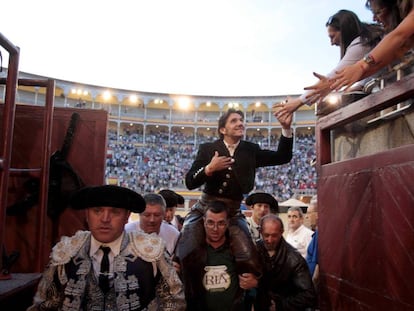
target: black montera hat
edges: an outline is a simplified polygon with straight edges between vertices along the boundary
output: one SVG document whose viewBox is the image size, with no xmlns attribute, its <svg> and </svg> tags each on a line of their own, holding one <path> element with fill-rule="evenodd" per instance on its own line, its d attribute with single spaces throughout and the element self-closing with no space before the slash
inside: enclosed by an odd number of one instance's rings
<svg viewBox="0 0 414 311">
<path fill-rule="evenodd" d="M 146 203 L 142 196 L 136 192 L 127 188 L 113 185 L 104 185 L 102 186 L 92 186 L 83 188 L 75 193 L 70 199 L 69 205 L 74 209 L 84 209 L 94 207 L 110 207 L 123 208 L 135 213 L 140 213 L 145 210 Z"/>
<path fill-rule="evenodd" d="M 257 203 L 266 203 L 270 205 L 270 209 L 272 213 L 279 213 L 279 209 L 277 200 L 270 194 L 263 192 L 257 192 L 251 194 L 247 197 L 245 201 L 246 205 L 251 206 Z"/>
<path fill-rule="evenodd" d="M 159 194 L 163 197 L 166 202 L 166 207 L 169 208 L 175 207 L 178 205 L 184 204 L 184 197 L 173 191 L 168 189 L 164 189 L 159 191 Z"/>
</svg>

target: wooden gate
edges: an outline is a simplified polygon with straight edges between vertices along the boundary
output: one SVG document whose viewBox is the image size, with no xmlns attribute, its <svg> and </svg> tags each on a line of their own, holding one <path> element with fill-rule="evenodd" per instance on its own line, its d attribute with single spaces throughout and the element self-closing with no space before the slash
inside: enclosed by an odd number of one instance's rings
<svg viewBox="0 0 414 311">
<path fill-rule="evenodd" d="M 321 283 L 320 301 L 322 310 L 414 310 L 414 132 L 414 113 L 412 107 L 407 105 L 403 111 L 392 113 L 387 116 L 376 118 L 382 110 L 414 96 L 414 75 L 410 75 L 382 90 L 318 120 L 316 132 L 318 162 L 319 248 Z M 357 129 L 365 123 L 363 131 Z"/>
</svg>

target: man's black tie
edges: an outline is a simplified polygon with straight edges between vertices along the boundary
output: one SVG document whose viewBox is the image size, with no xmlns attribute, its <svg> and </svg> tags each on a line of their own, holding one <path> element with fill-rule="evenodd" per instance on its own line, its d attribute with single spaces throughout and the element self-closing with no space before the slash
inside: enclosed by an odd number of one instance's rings
<svg viewBox="0 0 414 311">
<path fill-rule="evenodd" d="M 102 246 L 99 248 L 103 251 L 103 255 L 101 263 L 101 267 L 99 277 L 99 285 L 103 292 L 107 293 L 109 289 L 109 257 L 108 255 L 112 248 L 108 247 Z"/>
</svg>

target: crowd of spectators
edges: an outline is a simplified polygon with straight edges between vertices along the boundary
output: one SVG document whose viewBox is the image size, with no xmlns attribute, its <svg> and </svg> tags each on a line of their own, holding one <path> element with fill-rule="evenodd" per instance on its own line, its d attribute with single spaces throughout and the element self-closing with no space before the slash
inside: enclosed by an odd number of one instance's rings
<svg viewBox="0 0 414 311">
<path fill-rule="evenodd" d="M 189 136 L 177 131 L 169 136 L 166 132 L 146 133 L 145 140 L 142 133 L 138 132 L 125 131 L 119 138 L 114 131 L 109 131 L 108 155 L 105 174 L 107 178 L 114 179 L 121 185 L 142 193 L 153 192 L 161 188 L 178 189 L 185 189 L 184 178 L 194 159 L 198 148 L 198 144 L 216 139 L 216 137 L 198 136 L 194 145 L 194 136 Z M 256 184 L 256 191 L 263 191 L 274 194 L 278 200 L 282 201 L 291 198 L 296 190 L 316 189 L 316 174 L 315 167 L 310 164 L 315 158 L 315 135 L 296 135 L 294 153 L 293 157 L 290 163 L 278 166 L 261 168 L 257 169 Z M 268 148 L 268 139 L 258 135 L 247 139 L 261 144 L 263 148 Z M 269 141 L 271 150 L 277 148 L 278 137 L 272 136 Z"/>
</svg>

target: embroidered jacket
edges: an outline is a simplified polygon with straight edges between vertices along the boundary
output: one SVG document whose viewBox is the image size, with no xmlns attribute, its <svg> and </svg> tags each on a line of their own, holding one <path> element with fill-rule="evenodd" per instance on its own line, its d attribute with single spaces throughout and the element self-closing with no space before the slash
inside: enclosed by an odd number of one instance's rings
<svg viewBox="0 0 414 311">
<path fill-rule="evenodd" d="M 78 231 L 73 237 L 63 237 L 59 243 L 53 248 L 50 261 L 39 284 L 37 292 L 34 298 L 34 303 L 27 311 L 38 310 L 126 310 L 185 310 L 185 302 L 182 285 L 176 272 L 166 255 L 164 244 L 158 236 L 150 235 L 140 232 L 132 232 L 125 234 L 121 245 L 120 254 L 114 258 L 114 273 L 112 289 L 105 295 L 100 289 L 92 267 L 92 261 L 89 255 L 91 236 L 90 231 Z M 153 275 L 156 267 L 157 273 Z"/>
</svg>

